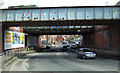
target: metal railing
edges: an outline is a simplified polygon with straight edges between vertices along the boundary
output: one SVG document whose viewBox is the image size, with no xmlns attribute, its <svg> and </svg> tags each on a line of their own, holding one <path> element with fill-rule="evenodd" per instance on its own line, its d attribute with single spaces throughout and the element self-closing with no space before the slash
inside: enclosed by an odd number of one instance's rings
<svg viewBox="0 0 120 73">
<path fill-rule="evenodd" d="M 15 58 L 18 58 L 23 57 L 23 56 L 31 53 L 34 52 L 33 48 L 26 48 L 28 49 L 24 48 L 20 48 L 18 49 L 6 51 L 0 54 L 0 73 L 3 71 L 4 71 L 5 67 L 12 61 L 14 61 Z"/>
</svg>

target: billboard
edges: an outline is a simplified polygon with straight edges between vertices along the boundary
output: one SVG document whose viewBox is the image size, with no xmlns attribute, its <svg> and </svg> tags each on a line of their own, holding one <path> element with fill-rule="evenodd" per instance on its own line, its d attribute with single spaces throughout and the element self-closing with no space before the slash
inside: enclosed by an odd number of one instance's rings
<svg viewBox="0 0 120 73">
<path fill-rule="evenodd" d="M 14 31 L 9 31 L 5 30 L 5 39 L 4 44 L 5 42 L 4 49 L 6 50 L 16 48 L 25 47 L 25 34 L 23 33 L 18 32 Z"/>
</svg>

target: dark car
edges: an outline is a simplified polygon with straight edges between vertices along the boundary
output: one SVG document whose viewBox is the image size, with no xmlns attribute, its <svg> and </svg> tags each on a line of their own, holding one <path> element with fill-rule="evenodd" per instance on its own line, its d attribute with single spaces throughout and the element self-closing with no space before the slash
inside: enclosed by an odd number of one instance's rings
<svg viewBox="0 0 120 73">
<path fill-rule="evenodd" d="M 95 59 L 96 58 L 96 54 L 93 52 L 88 48 L 80 48 L 76 51 L 77 57 L 78 58 L 84 58 L 82 59 L 90 58 L 94 58 Z"/>
</svg>

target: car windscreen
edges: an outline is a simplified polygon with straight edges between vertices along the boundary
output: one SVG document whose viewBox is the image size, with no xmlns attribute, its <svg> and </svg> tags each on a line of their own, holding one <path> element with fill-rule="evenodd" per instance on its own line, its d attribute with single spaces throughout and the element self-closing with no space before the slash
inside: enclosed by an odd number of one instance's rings
<svg viewBox="0 0 120 73">
<path fill-rule="evenodd" d="M 64 44 L 68 44 L 66 43 L 61 43 Z"/>
<path fill-rule="evenodd" d="M 75 42 L 70 43 L 73 44 L 75 44 Z"/>
<path fill-rule="evenodd" d="M 91 50 L 89 49 L 83 49 L 84 52 L 91 52 Z"/>
</svg>

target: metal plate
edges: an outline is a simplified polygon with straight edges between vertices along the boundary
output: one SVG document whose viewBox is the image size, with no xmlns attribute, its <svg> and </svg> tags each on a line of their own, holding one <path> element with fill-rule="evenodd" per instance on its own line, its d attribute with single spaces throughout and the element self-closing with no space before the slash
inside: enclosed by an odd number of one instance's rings
<svg viewBox="0 0 120 73">
<path fill-rule="evenodd" d="M 38 9 L 32 9 L 32 18 L 33 22 L 35 20 L 40 20 L 41 15 L 39 14 L 41 14 L 40 11 L 42 10 Z"/>
<path fill-rule="evenodd" d="M 49 9 L 42 9 L 41 12 L 41 20 L 49 20 L 50 14 L 49 13 Z"/>
<path fill-rule="evenodd" d="M 86 19 L 94 19 L 95 17 L 94 8 L 86 8 Z"/>
<path fill-rule="evenodd" d="M 31 16 L 31 10 L 29 9 L 25 10 L 24 11 L 24 20 L 26 21 L 27 20 L 31 20 L 32 19 Z"/>
<path fill-rule="evenodd" d="M 67 18 L 67 9 L 59 9 L 59 20 L 66 20 Z"/>
<path fill-rule="evenodd" d="M 77 15 L 76 14 L 76 8 L 68 8 L 68 20 L 75 20 Z"/>
<path fill-rule="evenodd" d="M 95 19 L 103 19 L 103 14 L 104 16 L 103 12 L 103 8 L 95 8 Z"/>
<path fill-rule="evenodd" d="M 2 21 L 7 21 L 7 11 L 6 10 L 2 10 Z"/>
<path fill-rule="evenodd" d="M 58 9 L 50 9 L 50 20 L 58 20 Z"/>
<path fill-rule="evenodd" d="M 8 10 L 10 11 L 7 11 L 7 21 L 14 21 L 14 12 L 16 11 L 12 10 Z"/>
<path fill-rule="evenodd" d="M 113 15 L 113 11 L 112 8 L 108 7 L 105 7 L 104 10 L 104 19 L 112 19 Z"/>
<path fill-rule="evenodd" d="M 15 13 L 15 21 L 22 21 L 24 18 L 23 10 L 16 10 Z"/>
<path fill-rule="evenodd" d="M 86 15 L 85 8 L 77 8 L 77 19 L 85 19 L 86 17 L 85 18 Z"/>
</svg>

